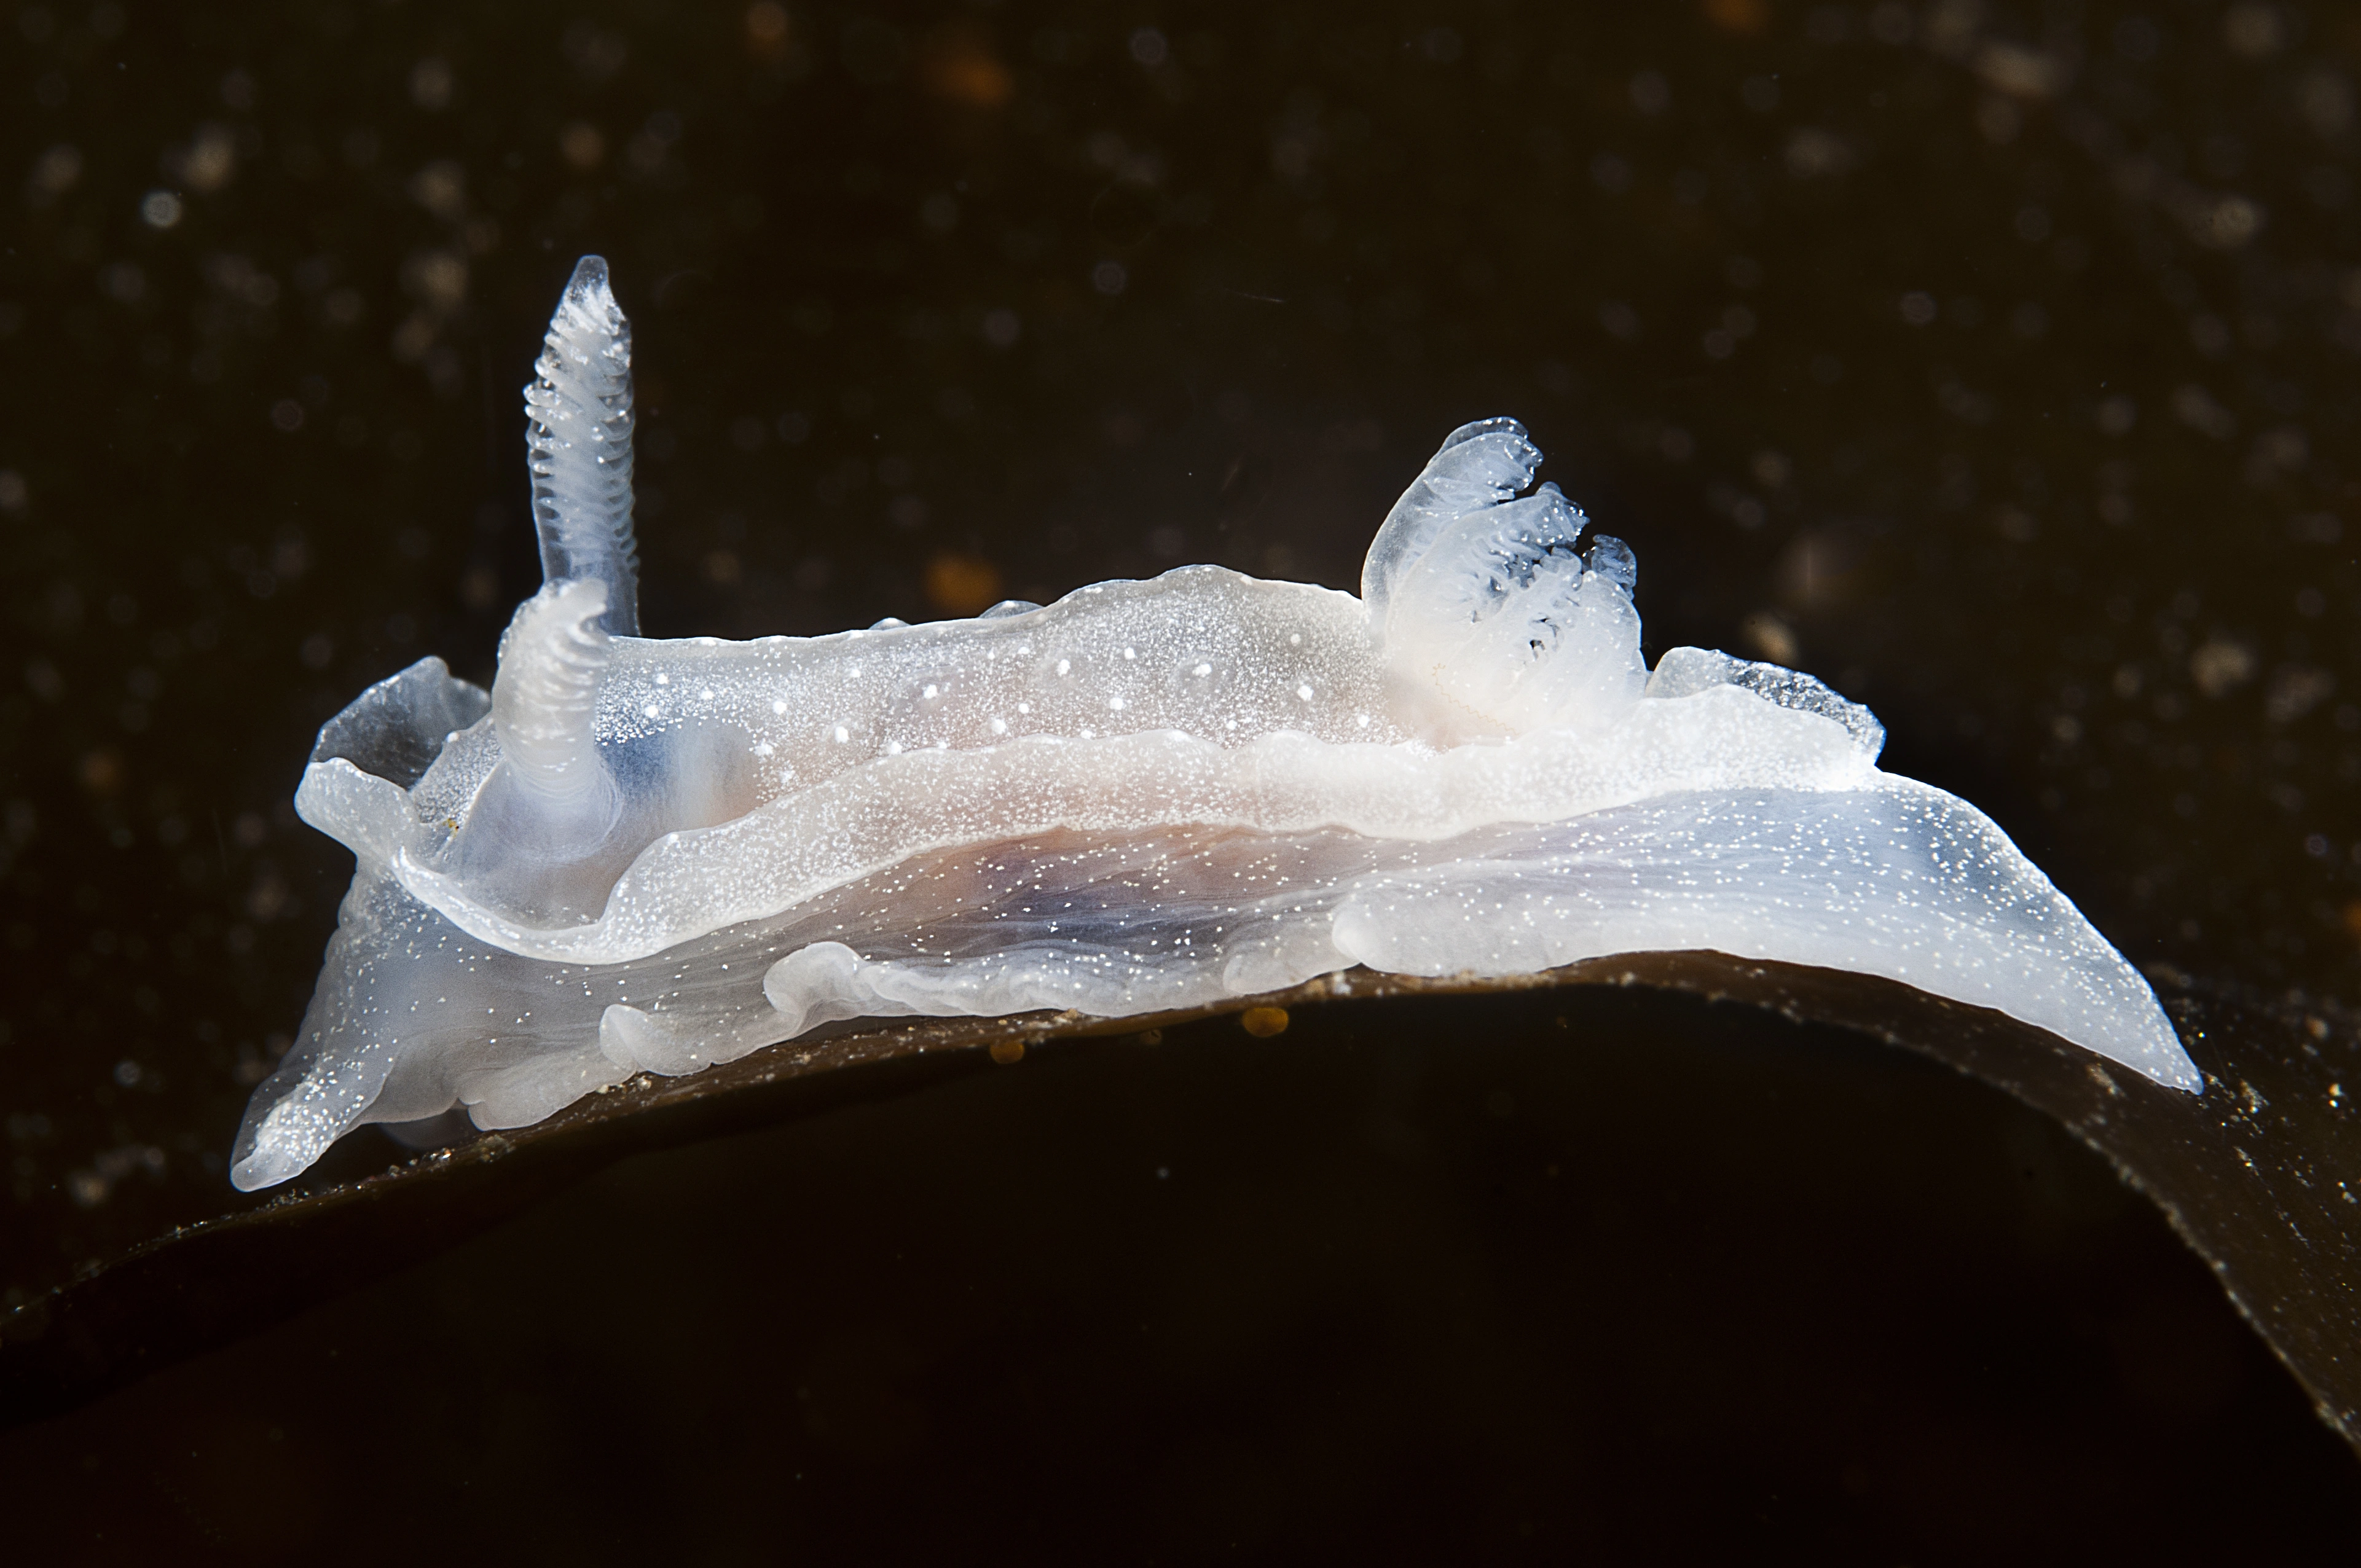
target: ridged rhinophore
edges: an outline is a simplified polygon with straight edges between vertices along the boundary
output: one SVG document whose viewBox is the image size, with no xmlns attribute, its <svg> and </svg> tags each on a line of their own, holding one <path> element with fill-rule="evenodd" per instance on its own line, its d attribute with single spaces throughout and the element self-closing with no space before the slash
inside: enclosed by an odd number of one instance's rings
<svg viewBox="0 0 2361 1568">
<path fill-rule="evenodd" d="M 509 768 L 535 793 L 555 799 L 577 799 L 599 787 L 605 779 L 597 737 L 597 709 L 601 676 L 609 662 L 611 641 L 599 624 L 609 597 L 604 582 L 577 579 L 552 583 L 521 607 L 501 641 L 492 701 L 492 719 L 500 751 Z"/>
<path fill-rule="evenodd" d="M 525 389 L 533 513 L 539 538 L 545 582 L 582 579 L 606 583 L 609 598 L 601 624 L 612 635 L 637 635 L 637 557 L 632 519 L 632 437 L 634 422 L 630 325 L 613 297 L 604 258 L 591 255 L 579 260 L 550 323 L 533 382 Z"/>
</svg>

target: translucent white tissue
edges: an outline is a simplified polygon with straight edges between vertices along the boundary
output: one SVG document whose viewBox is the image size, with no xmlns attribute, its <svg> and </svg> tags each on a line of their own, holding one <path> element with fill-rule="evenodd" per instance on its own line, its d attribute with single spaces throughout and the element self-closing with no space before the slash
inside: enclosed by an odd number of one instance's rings
<svg viewBox="0 0 2361 1568">
<path fill-rule="evenodd" d="M 518 611 L 489 696 L 427 660 L 371 689 L 325 729 L 296 798 L 304 818 L 353 849 L 358 866 L 298 1042 L 250 1103 L 232 1175 L 247 1190 L 291 1179 L 356 1124 L 423 1119 L 464 1104 L 481 1127 L 524 1125 L 634 1072 L 686 1073 L 850 1017 L 1064 1011 L 1115 1017 L 1270 991 L 1356 965 L 1407 974 L 1519 974 L 1621 951 L 1699 948 L 1880 975 L 2028 1021 L 2168 1085 L 2202 1084 L 2145 981 L 1984 817 L 1950 795 L 1876 770 L 1883 731 L 1871 714 L 1798 673 L 1692 648 L 1642 661 L 1631 553 L 1533 475 L 1541 455 L 1513 420 L 1464 426 L 1398 504 L 1372 544 L 1361 598 L 1199 566 L 947 623 L 746 643 L 638 639 L 630 561 L 628 336 L 603 275 L 586 260 L 554 325 L 534 403 L 550 585 Z"/>
</svg>

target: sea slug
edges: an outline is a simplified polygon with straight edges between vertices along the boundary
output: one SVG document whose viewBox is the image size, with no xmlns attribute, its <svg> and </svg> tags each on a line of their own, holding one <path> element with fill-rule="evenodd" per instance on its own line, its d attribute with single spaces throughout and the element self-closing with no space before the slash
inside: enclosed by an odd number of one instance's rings
<svg viewBox="0 0 2361 1568">
<path fill-rule="evenodd" d="M 1491 418 L 1455 430 L 1376 532 L 1357 596 L 1203 565 L 1082 588 L 1049 606 L 1005 602 L 972 620 L 743 642 L 639 636 L 631 509 L 630 335 L 601 259 L 585 258 L 567 284 L 527 396 L 533 512 L 547 580 L 506 630 L 489 694 L 427 658 L 371 687 L 323 729 L 295 799 L 303 819 L 352 849 L 358 864 L 298 1040 L 250 1101 L 231 1175 L 247 1190 L 291 1179 L 358 1124 L 420 1121 L 465 1104 L 478 1127 L 521 1126 L 637 1073 L 685 1074 L 849 1017 L 1067 1010 L 1115 1017 L 1270 991 L 1354 966 L 1418 975 L 1528 973 L 1613 952 L 1697 948 L 1875 974 L 2015 1016 L 2174 1088 L 2202 1084 L 2147 983 L 1982 813 L 1942 790 L 1878 771 L 1880 723 L 1806 674 L 1688 647 L 1643 663 L 1631 552 L 1534 474 L 1542 456 L 1516 421 Z"/>
</svg>

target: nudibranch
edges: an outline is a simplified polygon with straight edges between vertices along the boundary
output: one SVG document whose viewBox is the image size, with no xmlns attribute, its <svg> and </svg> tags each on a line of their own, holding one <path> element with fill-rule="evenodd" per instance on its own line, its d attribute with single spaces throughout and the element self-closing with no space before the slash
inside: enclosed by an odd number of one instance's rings
<svg viewBox="0 0 2361 1568">
<path fill-rule="evenodd" d="M 351 849 L 358 863 L 298 1040 L 250 1101 L 231 1175 L 247 1190 L 291 1179 L 357 1124 L 423 1121 L 463 1104 L 480 1128 L 522 1126 L 637 1073 L 686 1074 L 850 1018 L 1065 1011 L 1111 1017 L 1200 1005 L 1355 967 L 1422 976 L 1522 974 L 1623 951 L 1696 949 L 1868 973 L 2015 1016 L 2167 1085 L 2197 1091 L 2202 1080 L 2145 981 L 1986 816 L 1949 793 L 1878 770 L 1879 721 L 1806 674 L 1688 647 L 1643 662 L 1631 552 L 1535 473 L 1542 455 L 1513 419 L 1456 429 L 1381 524 L 1356 595 L 1203 565 L 1081 588 L 1051 605 L 1005 602 L 971 620 L 740 642 L 639 635 L 632 521 L 631 337 L 601 259 L 584 258 L 567 284 L 526 395 L 533 509 L 547 579 L 506 630 L 489 694 L 429 657 L 371 687 L 323 729 L 295 798 L 302 818 Z"/>
</svg>

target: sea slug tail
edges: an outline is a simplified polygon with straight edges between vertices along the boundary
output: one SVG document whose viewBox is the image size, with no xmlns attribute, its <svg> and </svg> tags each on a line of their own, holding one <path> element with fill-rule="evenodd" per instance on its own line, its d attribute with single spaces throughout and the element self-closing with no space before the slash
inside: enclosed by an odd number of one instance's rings
<svg viewBox="0 0 2361 1568">
<path fill-rule="evenodd" d="M 608 589 L 602 627 L 610 635 L 637 635 L 637 566 L 632 518 L 632 434 L 634 422 L 630 324 L 614 299 L 604 258 L 587 255 L 579 260 L 549 325 L 533 382 L 525 389 L 533 511 L 547 584 L 577 579 L 601 581 Z"/>
</svg>

